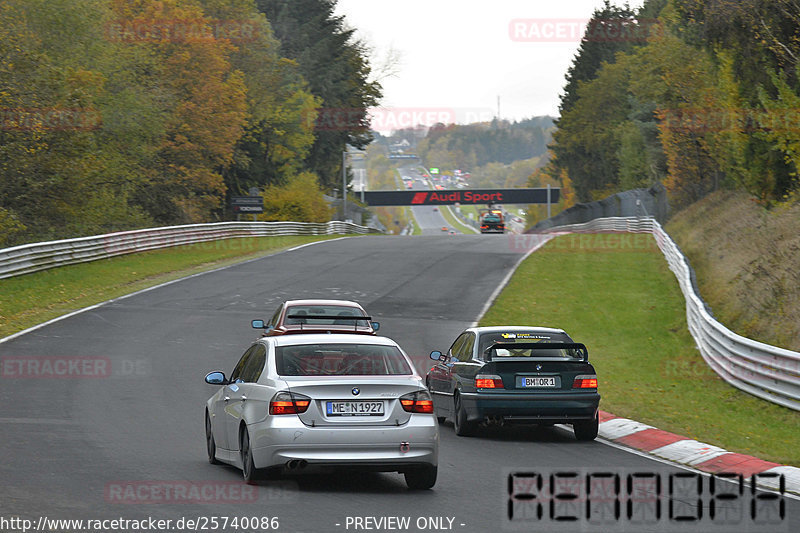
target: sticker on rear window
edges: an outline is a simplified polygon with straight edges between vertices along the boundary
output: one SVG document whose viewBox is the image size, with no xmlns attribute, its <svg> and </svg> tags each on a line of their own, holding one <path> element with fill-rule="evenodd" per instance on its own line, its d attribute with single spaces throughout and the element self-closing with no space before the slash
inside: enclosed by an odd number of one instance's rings
<svg viewBox="0 0 800 533">
<path fill-rule="evenodd" d="M 543 339 L 548 340 L 552 337 L 546 336 L 530 333 L 504 333 L 500 335 L 505 339 Z"/>
</svg>

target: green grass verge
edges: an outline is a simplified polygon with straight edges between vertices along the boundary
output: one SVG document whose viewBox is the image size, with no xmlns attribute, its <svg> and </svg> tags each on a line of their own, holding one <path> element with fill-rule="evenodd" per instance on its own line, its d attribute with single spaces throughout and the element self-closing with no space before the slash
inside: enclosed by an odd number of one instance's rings
<svg viewBox="0 0 800 533">
<path fill-rule="evenodd" d="M 650 235 L 569 235 L 557 238 L 523 262 L 497 300 L 481 321 L 481 325 L 537 325 L 563 328 L 577 341 L 585 343 L 598 373 L 603 410 L 730 450 L 785 464 L 800 465 L 800 413 L 751 396 L 725 383 L 702 360 L 687 329 L 684 300 L 676 280 Z"/>
<path fill-rule="evenodd" d="M 451 210 L 450 206 L 440 206 L 440 211 L 441 213 L 448 223 L 451 226 L 466 234 L 474 234 L 479 232 L 471 227 L 461 222 L 454 214 Z"/>
<path fill-rule="evenodd" d="M 82 308 L 152 286 L 200 272 L 271 254 L 283 249 L 311 242 L 336 238 L 341 236 L 281 236 L 273 237 L 230 239 L 182 246 L 121 256 L 80 264 L 65 266 L 12 278 L 0 280 L 0 337 L 4 337 L 45 321 Z"/>
<path fill-rule="evenodd" d="M 461 205 L 461 211 L 464 215 L 468 217 L 471 212 L 474 220 L 478 220 L 479 211 L 477 206 L 472 205 Z"/>
</svg>

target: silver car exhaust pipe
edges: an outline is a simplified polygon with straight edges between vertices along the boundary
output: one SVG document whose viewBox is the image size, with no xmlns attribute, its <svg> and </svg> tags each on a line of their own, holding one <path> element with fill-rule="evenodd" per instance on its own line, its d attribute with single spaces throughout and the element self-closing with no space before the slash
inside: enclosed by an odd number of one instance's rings
<svg viewBox="0 0 800 533">
<path fill-rule="evenodd" d="M 307 465 L 307 461 L 305 460 L 294 459 L 288 461 L 285 466 L 289 470 L 297 470 L 305 468 Z"/>
</svg>

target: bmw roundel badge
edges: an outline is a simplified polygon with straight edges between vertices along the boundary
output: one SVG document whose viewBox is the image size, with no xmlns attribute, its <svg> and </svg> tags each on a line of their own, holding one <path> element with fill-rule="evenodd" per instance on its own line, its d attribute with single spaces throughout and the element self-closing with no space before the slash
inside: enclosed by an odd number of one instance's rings
<svg viewBox="0 0 800 533">
<path fill-rule="evenodd" d="M 352 392 L 353 395 L 357 395 L 360 394 L 360 389 L 358 387 L 354 387 L 351 392 Z"/>
<path fill-rule="evenodd" d="M 542 365 L 540 364 L 536 364 L 536 367 L 535 367 L 537 371 L 541 370 L 542 369 Z"/>
</svg>

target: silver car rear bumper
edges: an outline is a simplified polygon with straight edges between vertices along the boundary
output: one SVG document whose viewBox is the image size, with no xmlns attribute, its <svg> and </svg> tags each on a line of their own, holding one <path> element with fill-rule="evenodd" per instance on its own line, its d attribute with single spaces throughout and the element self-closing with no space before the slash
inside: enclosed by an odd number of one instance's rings
<svg viewBox="0 0 800 533">
<path fill-rule="evenodd" d="M 434 415 L 411 415 L 407 424 L 395 426 L 346 427 L 326 426 L 310 427 L 303 424 L 297 416 L 274 416 L 247 427 L 251 440 L 251 447 L 256 468 L 265 468 L 285 465 L 291 460 L 303 460 L 310 466 L 362 465 L 366 467 L 394 466 L 426 464 L 438 466 L 438 445 L 439 437 L 438 426 Z"/>
</svg>

